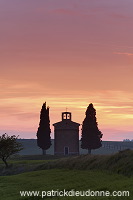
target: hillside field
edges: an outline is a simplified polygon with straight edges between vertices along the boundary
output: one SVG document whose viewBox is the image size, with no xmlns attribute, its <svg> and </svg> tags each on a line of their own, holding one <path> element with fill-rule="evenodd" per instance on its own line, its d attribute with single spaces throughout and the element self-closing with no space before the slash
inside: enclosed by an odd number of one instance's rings
<svg viewBox="0 0 133 200">
<path fill-rule="evenodd" d="M 10 168 L 5 170 L 3 164 L 4 163 L 0 162 L 0 169 L 1 173 L 0 182 L 0 200 L 22 200 L 20 199 L 28 200 L 34 199 L 41 200 L 42 198 L 42 191 L 64 191 L 62 190 L 71 191 L 71 190 L 78 191 L 109 191 L 111 195 L 113 191 L 119 192 L 129 192 L 129 196 L 108 196 L 104 197 L 94 196 L 93 197 L 89 196 L 85 197 L 85 196 L 79 197 L 81 196 L 59 197 L 56 196 L 52 197 L 48 196 L 42 199 L 63 199 L 79 200 L 83 199 L 88 200 L 86 199 L 96 200 L 100 199 L 111 200 L 132 200 L 133 194 L 133 150 L 125 150 L 112 155 L 81 155 L 81 156 L 61 158 L 50 155 L 42 156 L 18 156 L 13 158 L 9 160 Z M 21 197 L 20 191 L 37 191 L 38 197 L 30 196 L 25 196 Z"/>
<path fill-rule="evenodd" d="M 78 170 L 58 169 L 53 169 L 49 170 L 44 170 L 24 173 L 22 174 L 10 176 L 5 176 L 1 177 L 0 182 L 0 188 L 1 200 L 22 200 L 38 199 L 38 200 L 42 199 L 41 196 L 37 197 L 31 196 L 33 197 L 21 197 L 20 195 L 20 191 L 40 191 L 40 196 L 42 191 L 46 191 L 57 190 L 61 191 L 65 189 L 65 190 L 69 191 L 73 189 L 73 190 L 80 191 L 85 191 L 90 189 L 92 191 L 110 191 L 111 193 L 114 191 L 130 191 L 130 196 L 122 197 L 119 196 L 115 197 L 52 197 L 52 198 L 53 199 L 57 200 L 58 199 L 72 199 L 79 200 L 83 199 L 88 200 L 86 199 L 97 200 L 99 199 L 104 200 L 102 199 L 111 200 L 132 200 L 133 192 L 133 177 L 131 178 L 126 177 L 122 175 L 114 174 L 106 172 L 86 170 Z M 51 198 L 51 197 L 44 197 L 44 199 L 51 199 Z"/>
</svg>

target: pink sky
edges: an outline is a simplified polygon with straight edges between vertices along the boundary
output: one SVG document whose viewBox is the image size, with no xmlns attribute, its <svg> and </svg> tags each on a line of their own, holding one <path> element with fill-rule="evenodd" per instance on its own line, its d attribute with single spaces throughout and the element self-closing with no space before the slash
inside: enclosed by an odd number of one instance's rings
<svg viewBox="0 0 133 200">
<path fill-rule="evenodd" d="M 133 139 L 133 62 L 133 0 L 128 0 L 124 1 L 120 0 L 53 0 L 44 1 L 28 0 L 23 1 L 13 0 L 1 0 L 0 3 L 0 95 L 0 133 L 19 134 L 21 138 L 36 138 L 36 132 L 38 127 L 40 111 L 42 105 L 45 100 L 50 107 L 50 117 L 52 133 L 53 136 L 53 129 L 52 124 L 61 120 L 61 112 L 65 111 L 67 106 L 68 111 L 72 112 L 72 120 L 81 124 L 84 119 L 86 109 L 89 103 L 93 103 L 97 111 L 97 120 L 99 125 L 99 129 L 104 133 L 103 140 L 122 140 L 126 138 Z"/>
</svg>

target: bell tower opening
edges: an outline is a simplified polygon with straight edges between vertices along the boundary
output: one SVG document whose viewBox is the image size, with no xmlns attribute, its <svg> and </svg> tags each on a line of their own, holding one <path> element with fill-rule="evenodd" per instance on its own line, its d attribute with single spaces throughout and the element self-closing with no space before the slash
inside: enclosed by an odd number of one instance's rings
<svg viewBox="0 0 133 200">
<path fill-rule="evenodd" d="M 62 120 L 71 120 L 71 113 L 69 112 L 63 112 L 62 115 Z"/>
</svg>

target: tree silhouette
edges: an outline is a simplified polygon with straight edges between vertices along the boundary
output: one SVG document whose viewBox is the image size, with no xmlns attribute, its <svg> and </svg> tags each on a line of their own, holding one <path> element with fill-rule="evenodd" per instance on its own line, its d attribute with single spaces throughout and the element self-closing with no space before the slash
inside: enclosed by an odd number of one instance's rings
<svg viewBox="0 0 133 200">
<path fill-rule="evenodd" d="M 46 150 L 50 148 L 51 144 L 51 139 L 50 134 L 51 132 L 50 127 L 49 112 L 49 107 L 46 108 L 46 102 L 45 102 L 42 107 L 40 114 L 40 120 L 39 127 L 37 133 L 37 145 L 42 149 L 43 153 L 44 156 L 46 154 Z"/>
<path fill-rule="evenodd" d="M 8 166 L 7 159 L 12 155 L 18 152 L 23 149 L 22 144 L 17 141 L 18 136 L 12 135 L 13 136 L 8 136 L 6 133 L 1 136 L 0 137 L 0 157 L 5 164 L 7 168 Z"/>
<path fill-rule="evenodd" d="M 101 139 L 103 134 L 102 134 L 100 130 L 99 132 L 98 125 L 96 117 L 96 110 L 94 108 L 92 102 L 87 108 L 86 112 L 86 116 L 83 122 L 82 128 L 81 143 L 81 148 L 84 149 L 88 149 L 88 153 L 90 154 L 92 149 L 96 149 L 101 147 L 102 146 L 101 141 L 102 141 Z"/>
</svg>

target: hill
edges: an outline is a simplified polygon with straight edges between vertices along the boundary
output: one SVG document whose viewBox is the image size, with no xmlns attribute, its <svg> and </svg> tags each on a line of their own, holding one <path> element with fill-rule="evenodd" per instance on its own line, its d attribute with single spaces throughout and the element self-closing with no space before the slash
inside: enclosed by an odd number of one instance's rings
<svg viewBox="0 0 133 200">
<path fill-rule="evenodd" d="M 16 174 L 28 171 L 34 171 L 50 169 L 56 169 L 85 170 L 98 170 L 107 171 L 115 173 L 122 174 L 126 176 L 132 176 L 133 174 L 133 150 L 125 150 L 112 155 L 83 155 L 77 156 L 59 157 L 52 155 L 40 155 L 20 156 L 14 157 L 9 160 L 10 165 L 10 169 L 5 169 L 3 164 L 1 160 L 1 169 L 0 175 L 3 175 Z"/>
</svg>

